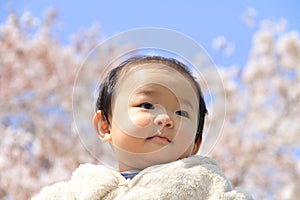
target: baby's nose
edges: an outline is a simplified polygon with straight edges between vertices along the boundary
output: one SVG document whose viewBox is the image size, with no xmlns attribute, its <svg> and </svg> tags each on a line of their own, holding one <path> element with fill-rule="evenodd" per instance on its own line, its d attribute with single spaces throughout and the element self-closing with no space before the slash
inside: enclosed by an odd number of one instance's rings
<svg viewBox="0 0 300 200">
<path fill-rule="evenodd" d="M 158 115 L 157 115 L 154 121 L 155 124 L 159 126 L 163 126 L 169 128 L 173 128 L 174 124 L 174 123 L 169 116 L 170 115 L 164 114 L 160 114 Z"/>
</svg>

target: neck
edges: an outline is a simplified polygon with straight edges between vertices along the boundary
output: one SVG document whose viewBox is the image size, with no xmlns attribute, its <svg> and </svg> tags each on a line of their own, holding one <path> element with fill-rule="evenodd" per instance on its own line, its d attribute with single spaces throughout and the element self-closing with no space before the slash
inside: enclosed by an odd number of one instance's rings
<svg viewBox="0 0 300 200">
<path fill-rule="evenodd" d="M 139 171 L 142 169 L 138 169 L 131 166 L 126 165 L 126 164 L 119 161 L 119 172 L 130 171 L 136 170 Z"/>
</svg>

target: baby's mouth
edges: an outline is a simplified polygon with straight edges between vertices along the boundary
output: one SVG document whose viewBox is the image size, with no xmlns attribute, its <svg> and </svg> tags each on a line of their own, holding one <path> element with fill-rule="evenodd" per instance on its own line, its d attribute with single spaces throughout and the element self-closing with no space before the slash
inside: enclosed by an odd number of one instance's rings
<svg viewBox="0 0 300 200">
<path fill-rule="evenodd" d="M 167 137 L 157 135 L 147 138 L 148 139 L 156 143 L 162 144 L 166 144 L 171 143 L 171 139 L 170 141 Z"/>
</svg>

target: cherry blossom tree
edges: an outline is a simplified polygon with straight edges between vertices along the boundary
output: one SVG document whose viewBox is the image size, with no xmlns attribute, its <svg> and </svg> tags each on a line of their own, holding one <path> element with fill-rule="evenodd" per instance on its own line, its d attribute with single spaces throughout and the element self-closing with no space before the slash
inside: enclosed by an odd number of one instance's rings
<svg viewBox="0 0 300 200">
<path fill-rule="evenodd" d="M 72 120 L 72 90 L 77 71 L 83 58 L 92 47 L 97 44 L 98 32 L 92 29 L 84 31 L 74 35 L 72 45 L 64 46 L 51 33 L 51 29 L 55 24 L 56 10 L 50 9 L 46 12 L 45 20 L 41 22 L 27 13 L 19 16 L 15 13 L 10 13 L 5 21 L 0 27 L 0 88 L 1 108 L 0 117 L 1 123 L 0 128 L 1 132 L 0 151 L 0 198 L 27 199 L 35 193 L 44 185 L 69 177 L 78 164 L 86 161 L 95 162 L 83 148 L 77 136 Z"/>
<path fill-rule="evenodd" d="M 297 158 L 296 152 L 299 151 L 300 143 L 299 137 L 300 127 L 298 120 L 300 116 L 300 40 L 297 30 L 285 31 L 286 21 L 282 20 L 277 21 L 263 20 L 258 27 L 253 37 L 252 45 L 246 65 L 242 68 L 238 68 L 233 66 L 220 69 L 224 82 L 227 101 L 227 118 L 222 137 L 212 154 L 222 165 L 226 174 L 232 179 L 234 185 L 240 186 L 249 190 L 258 199 L 292 199 L 292 189 L 289 193 L 290 188 L 294 188 L 295 191 L 299 190 L 299 185 L 293 184 L 299 181 L 299 154 Z"/>
</svg>

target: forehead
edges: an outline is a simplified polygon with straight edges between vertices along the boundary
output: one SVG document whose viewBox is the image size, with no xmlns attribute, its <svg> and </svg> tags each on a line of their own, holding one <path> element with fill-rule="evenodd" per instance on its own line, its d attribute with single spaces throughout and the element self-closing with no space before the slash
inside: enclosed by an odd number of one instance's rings
<svg viewBox="0 0 300 200">
<path fill-rule="evenodd" d="M 159 63 L 145 63 L 127 67 L 122 71 L 118 78 L 118 83 L 116 84 L 116 88 L 119 92 L 124 89 L 132 91 L 144 86 L 149 85 L 160 85 L 171 90 L 175 94 L 183 95 L 192 98 L 197 98 L 197 92 L 195 84 L 188 75 L 184 72 L 169 66 L 165 64 Z"/>
</svg>

